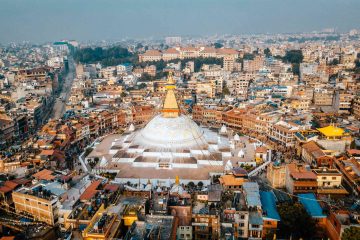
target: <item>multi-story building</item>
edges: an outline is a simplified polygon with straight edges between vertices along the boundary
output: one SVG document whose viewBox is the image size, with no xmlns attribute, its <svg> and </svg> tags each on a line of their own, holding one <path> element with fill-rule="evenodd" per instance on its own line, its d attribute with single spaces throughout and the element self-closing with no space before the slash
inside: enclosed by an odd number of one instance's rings
<svg viewBox="0 0 360 240">
<path fill-rule="evenodd" d="M 354 116 L 358 119 L 360 119 L 360 96 L 356 96 L 353 100 L 352 107 L 352 112 Z"/>
<path fill-rule="evenodd" d="M 355 159 L 353 158 L 349 159 L 341 158 L 339 159 L 335 159 L 335 165 L 336 167 L 343 175 L 344 184 L 350 188 L 356 195 L 360 195 L 359 180 L 360 182 L 360 163 Z"/>
<path fill-rule="evenodd" d="M 156 77 L 156 66 L 154 65 L 149 65 L 151 66 L 146 66 L 144 69 L 144 73 L 148 73 L 147 74 L 154 77 L 155 75 Z"/>
<path fill-rule="evenodd" d="M 220 217 L 219 215 L 215 213 L 211 213 L 205 214 L 196 213 L 192 215 L 192 225 L 193 239 L 198 240 L 209 239 L 213 240 L 221 238 L 220 237 Z"/>
<path fill-rule="evenodd" d="M 58 221 L 58 212 L 60 204 L 58 197 L 50 192 L 50 191 L 45 189 L 41 184 L 28 188 L 21 188 L 13 192 L 12 196 L 15 207 L 15 211 L 19 213 L 24 212 L 29 214 L 34 217 L 34 219 L 44 222 L 50 225 L 55 225 Z"/>
<path fill-rule="evenodd" d="M 315 89 L 314 94 L 314 96 L 313 101 L 316 106 L 332 106 L 333 104 L 334 91 L 333 90 L 325 89 Z"/>
<path fill-rule="evenodd" d="M 223 69 L 226 71 L 232 71 L 234 70 L 235 58 L 233 56 L 229 55 L 230 56 L 225 56 L 223 59 Z"/>
<path fill-rule="evenodd" d="M 308 169 L 303 165 L 298 164 L 294 163 L 291 163 L 286 165 L 286 188 L 288 192 L 292 194 L 303 193 L 312 192 L 316 193 L 317 189 L 317 177 L 315 173 L 314 173 L 309 169 Z"/>
<path fill-rule="evenodd" d="M 273 188 L 285 188 L 286 172 L 286 166 L 285 164 L 281 164 L 277 162 L 273 162 L 275 163 L 271 163 L 267 169 L 267 178 Z"/>
<path fill-rule="evenodd" d="M 252 60 L 244 60 L 243 65 L 243 71 L 248 72 L 258 72 L 264 65 L 264 61 L 263 57 L 259 56 L 257 56 Z"/>
<path fill-rule="evenodd" d="M 352 102 L 353 98 L 356 96 L 352 94 L 342 91 L 336 91 L 334 95 L 333 107 L 334 107 L 336 111 L 340 114 L 349 114 L 351 110 Z"/>
<path fill-rule="evenodd" d="M 342 182 L 342 175 L 340 171 L 334 168 L 331 169 L 327 168 L 320 168 L 318 169 L 313 169 L 313 172 L 316 174 L 318 186 L 317 191 L 318 194 L 329 195 L 345 195 L 349 193 L 343 188 L 341 184 Z"/>
<path fill-rule="evenodd" d="M 301 152 L 302 159 L 305 163 L 310 164 L 308 165 L 318 166 L 318 160 L 326 155 L 320 147 L 315 141 L 310 141 L 302 145 L 302 154 Z"/>
</svg>

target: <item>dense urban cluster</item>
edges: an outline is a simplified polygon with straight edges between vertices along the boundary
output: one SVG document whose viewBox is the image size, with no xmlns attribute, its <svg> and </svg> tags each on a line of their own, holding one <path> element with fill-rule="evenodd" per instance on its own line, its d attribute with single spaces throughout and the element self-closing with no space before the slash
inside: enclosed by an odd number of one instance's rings
<svg viewBox="0 0 360 240">
<path fill-rule="evenodd" d="M 194 240 L 217 239 L 360 239 L 360 32 L 336 33 L 332 28 L 319 32 L 292 34 L 233 36 L 232 35 L 195 38 L 169 37 L 157 40 L 125 40 L 118 42 L 80 43 L 68 40 L 38 45 L 26 43 L 0 46 L 0 233 L 1 239 L 163 239 Z"/>
</svg>

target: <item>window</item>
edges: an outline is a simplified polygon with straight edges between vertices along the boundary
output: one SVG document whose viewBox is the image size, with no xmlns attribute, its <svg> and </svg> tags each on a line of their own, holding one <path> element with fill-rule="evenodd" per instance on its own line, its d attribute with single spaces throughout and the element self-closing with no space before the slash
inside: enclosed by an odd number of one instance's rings
<svg viewBox="0 0 360 240">
<path fill-rule="evenodd" d="M 327 178 L 325 176 L 321 178 L 324 180 Z"/>
<path fill-rule="evenodd" d="M 240 223 L 240 227 L 244 227 L 244 223 Z"/>
<path fill-rule="evenodd" d="M 336 177 L 332 177 L 332 180 L 336 180 Z"/>
</svg>

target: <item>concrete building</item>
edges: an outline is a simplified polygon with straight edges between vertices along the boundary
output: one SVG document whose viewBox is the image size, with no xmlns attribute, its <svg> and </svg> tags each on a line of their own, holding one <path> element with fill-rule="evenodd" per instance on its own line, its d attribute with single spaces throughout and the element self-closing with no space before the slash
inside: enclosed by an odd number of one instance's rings
<svg viewBox="0 0 360 240">
<path fill-rule="evenodd" d="M 58 197 L 49 191 L 44 189 L 42 185 L 37 185 L 30 188 L 21 188 L 18 190 L 13 192 L 12 196 L 15 207 L 16 212 L 20 213 L 25 212 L 31 215 L 37 220 L 44 222 L 50 225 L 55 225 L 58 221 L 58 214 L 60 203 Z"/>
<path fill-rule="evenodd" d="M 286 184 L 286 165 L 275 162 L 273 163 L 271 163 L 267 169 L 267 178 L 273 188 L 285 188 Z"/>
</svg>

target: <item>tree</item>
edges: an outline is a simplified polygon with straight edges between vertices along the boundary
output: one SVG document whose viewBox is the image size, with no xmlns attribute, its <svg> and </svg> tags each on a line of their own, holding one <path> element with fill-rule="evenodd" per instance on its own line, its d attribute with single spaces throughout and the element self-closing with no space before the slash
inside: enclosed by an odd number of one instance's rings
<svg viewBox="0 0 360 240">
<path fill-rule="evenodd" d="M 138 85 L 138 89 L 143 89 L 147 87 L 148 86 L 144 83 L 142 83 Z"/>
<path fill-rule="evenodd" d="M 355 240 L 360 239 L 360 227 L 351 226 L 350 228 L 346 228 L 343 233 L 341 239 L 344 240 Z"/>
<path fill-rule="evenodd" d="M 218 42 L 216 42 L 215 44 L 214 42 L 214 47 L 217 48 L 222 48 L 223 46 L 224 45 Z"/>
<path fill-rule="evenodd" d="M 189 189 L 193 189 L 195 187 L 195 183 L 191 181 L 187 184 L 187 185 Z"/>
<path fill-rule="evenodd" d="M 230 91 L 227 86 L 224 86 L 223 89 L 222 93 L 225 97 L 225 95 L 230 95 Z"/>
<path fill-rule="evenodd" d="M 245 53 L 243 57 L 244 60 L 253 60 L 254 58 L 254 54 L 249 53 Z"/>
<path fill-rule="evenodd" d="M 265 48 L 267 49 L 264 49 L 264 53 L 266 57 L 268 57 L 272 56 L 272 54 L 269 48 Z"/>
<path fill-rule="evenodd" d="M 281 220 L 279 226 L 279 231 L 281 236 L 287 238 L 291 237 L 296 238 L 310 239 L 315 235 L 316 231 L 316 223 L 306 211 L 303 206 L 299 203 L 291 204 L 285 203 L 278 206 L 278 210 Z"/>
<path fill-rule="evenodd" d="M 302 62 L 303 61 L 303 57 L 302 50 L 289 50 L 291 51 L 287 51 L 283 59 L 284 62 L 295 64 L 296 63 L 298 64 Z"/>
<path fill-rule="evenodd" d="M 338 65 L 339 64 L 339 60 L 335 58 L 336 59 L 334 59 L 328 63 L 330 64 L 328 65 Z"/>
<path fill-rule="evenodd" d="M 358 59 L 356 59 L 355 62 L 355 66 L 356 68 L 360 68 L 360 60 Z"/>
<path fill-rule="evenodd" d="M 127 48 L 124 48 L 120 46 L 113 46 L 115 47 L 105 48 L 99 47 L 93 48 L 89 48 L 91 47 L 80 49 L 75 53 L 74 58 L 77 62 L 88 63 L 95 63 L 100 62 L 104 66 L 112 66 L 120 64 L 129 62 L 133 63 L 137 61 L 138 57 L 136 54 L 129 52 Z"/>
<path fill-rule="evenodd" d="M 294 63 L 293 65 L 292 63 L 292 73 L 296 75 L 300 75 L 300 65 L 298 63 Z"/>
</svg>

